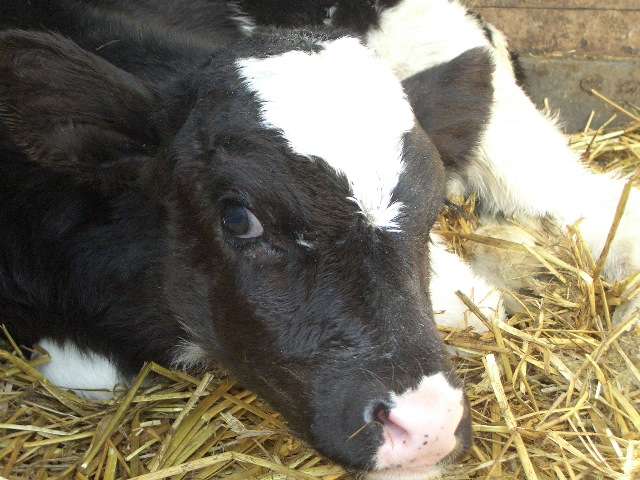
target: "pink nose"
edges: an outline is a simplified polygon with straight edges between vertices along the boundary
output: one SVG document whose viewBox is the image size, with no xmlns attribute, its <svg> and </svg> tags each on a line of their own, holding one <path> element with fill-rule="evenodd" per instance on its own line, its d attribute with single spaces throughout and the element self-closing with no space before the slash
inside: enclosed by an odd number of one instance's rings
<svg viewBox="0 0 640 480">
<path fill-rule="evenodd" d="M 385 477 L 393 471 L 397 478 L 409 478 L 421 473 L 423 477 L 436 470 L 435 465 L 455 450 L 457 442 L 455 434 L 464 414 L 464 398 L 462 390 L 451 386 L 442 373 L 428 377 L 424 377 L 417 388 L 406 391 L 400 395 L 391 394 L 392 406 L 390 410 L 378 409 L 376 417 L 383 425 L 383 444 L 379 447 L 376 458 L 376 470 L 386 473 Z"/>
</svg>

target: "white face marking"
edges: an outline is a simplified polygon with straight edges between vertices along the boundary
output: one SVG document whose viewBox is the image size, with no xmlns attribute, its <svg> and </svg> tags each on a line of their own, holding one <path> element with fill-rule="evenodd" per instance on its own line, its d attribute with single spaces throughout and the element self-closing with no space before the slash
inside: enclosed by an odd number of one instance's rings
<svg viewBox="0 0 640 480">
<path fill-rule="evenodd" d="M 403 204 L 390 200 L 404 167 L 402 160 L 404 135 L 414 127 L 413 113 L 400 84 L 391 72 L 365 47 L 355 38 L 345 37 L 324 44 L 322 50 L 317 53 L 294 51 L 263 59 L 248 58 L 238 61 L 240 73 L 262 103 L 262 116 L 265 127 L 281 130 L 293 151 L 301 155 L 320 157 L 348 179 L 354 201 L 371 224 L 393 232 L 399 229 L 397 219 Z"/>
<path fill-rule="evenodd" d="M 62 388 L 71 389 L 80 396 L 94 400 L 108 400 L 112 398 L 115 387 L 126 383 L 124 377 L 110 360 L 98 354 L 79 350 L 76 345 L 68 341 L 61 345 L 45 338 L 37 344 L 43 349 L 48 352 L 51 358 L 50 362 L 38 368 L 42 374 L 53 384 Z"/>
</svg>

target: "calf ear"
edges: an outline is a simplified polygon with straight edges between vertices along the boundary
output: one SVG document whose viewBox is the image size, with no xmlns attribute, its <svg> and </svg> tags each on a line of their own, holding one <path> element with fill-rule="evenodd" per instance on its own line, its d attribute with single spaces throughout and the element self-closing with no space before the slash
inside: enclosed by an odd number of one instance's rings
<svg viewBox="0 0 640 480">
<path fill-rule="evenodd" d="M 494 99 L 494 91 L 492 81 L 495 68 L 494 63 L 488 51 L 482 47 L 467 51 L 449 62 L 430 68 L 403 81 L 403 85 L 418 120 L 437 148 L 445 165 L 454 169 L 464 167 L 479 146 L 481 138 L 489 121 Z"/>
<path fill-rule="evenodd" d="M 9 142 L 33 161 L 54 166 L 104 164 L 149 153 L 158 143 L 158 132 L 151 117 L 156 101 L 152 92 L 139 80 L 97 56 L 82 49 L 70 40 L 54 34 L 19 31 L 0 32 L 0 138 L 2 142 Z"/>
</svg>

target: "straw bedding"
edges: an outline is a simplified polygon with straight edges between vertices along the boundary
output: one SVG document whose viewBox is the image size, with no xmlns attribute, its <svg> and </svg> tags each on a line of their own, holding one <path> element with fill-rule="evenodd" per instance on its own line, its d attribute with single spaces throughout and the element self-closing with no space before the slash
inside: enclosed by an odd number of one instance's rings
<svg viewBox="0 0 640 480">
<path fill-rule="evenodd" d="M 466 256 L 491 255 L 507 269 L 500 273 L 521 280 L 519 291 L 504 291 L 515 311 L 505 324 L 482 318 L 491 331 L 480 336 L 469 331 L 443 331 L 447 343 L 458 350 L 457 369 L 466 382 L 474 416 L 475 445 L 463 463 L 452 470 L 447 478 L 570 479 L 640 479 L 640 328 L 625 331 L 639 314 L 631 312 L 620 326 L 612 327 L 611 314 L 621 302 L 640 295 L 640 274 L 613 285 L 598 276 L 602 259 L 592 257 L 580 238 L 579 226 L 562 236 L 549 225 L 507 226 L 522 232 L 523 243 L 496 239 L 496 228 L 478 225 L 472 197 L 444 214 L 438 228 L 458 252 Z M 129 390 L 122 392 L 116 402 L 91 403 L 47 383 L 35 367 L 48 360 L 46 355 L 31 360 L 30 352 L 18 349 L 5 329 L 0 352 L 0 477 L 15 479 L 217 478 L 234 479 L 348 479 L 346 474 L 289 434 L 281 418 L 252 393 L 218 371 L 196 378 L 151 364 L 143 369 Z M 633 121 L 628 129 L 597 128 L 590 122 L 583 132 L 571 138 L 571 144 L 593 168 L 632 177 L 640 171 L 640 111 L 610 105 Z M 481 315 L 470 300 L 462 296 L 472 310 Z"/>
</svg>

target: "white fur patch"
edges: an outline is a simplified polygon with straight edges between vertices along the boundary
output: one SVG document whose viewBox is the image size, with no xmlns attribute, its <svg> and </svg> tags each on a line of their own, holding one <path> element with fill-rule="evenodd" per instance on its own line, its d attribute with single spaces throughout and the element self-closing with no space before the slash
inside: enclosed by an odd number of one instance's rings
<svg viewBox="0 0 640 480">
<path fill-rule="evenodd" d="M 311 242 L 305 239 L 303 235 L 298 234 L 296 237 L 296 241 L 297 245 L 298 245 L 306 250 L 310 251 L 314 249 L 315 245 Z"/>
<path fill-rule="evenodd" d="M 85 352 L 78 349 L 76 345 L 68 341 L 61 345 L 48 339 L 44 339 L 38 343 L 41 348 L 48 352 L 51 358 L 50 362 L 39 368 L 40 372 L 53 384 L 62 388 L 70 389 L 80 396 L 94 400 L 108 400 L 112 398 L 116 386 L 126 384 L 125 378 L 109 359 L 92 352 Z"/>
<path fill-rule="evenodd" d="M 249 58 L 237 62 L 241 74 L 262 103 L 262 117 L 266 127 L 281 130 L 293 151 L 301 155 L 319 157 L 348 179 L 353 194 L 352 199 L 372 225 L 389 230 L 399 230 L 397 218 L 401 212 L 402 204 L 390 200 L 404 167 L 402 160 L 404 135 L 414 127 L 414 116 L 400 83 L 376 56 L 355 38 L 346 37 L 323 44 L 319 53 L 293 51 L 264 59 Z"/>
<path fill-rule="evenodd" d="M 337 6 L 335 5 L 330 7 L 326 10 L 326 17 L 324 21 L 323 22 L 325 25 L 330 26 L 333 24 L 333 18 L 337 10 Z"/>
<path fill-rule="evenodd" d="M 466 9 L 456 1 L 444 0 L 404 0 L 396 6 L 385 10 L 380 14 L 379 27 L 368 32 L 366 38 L 367 45 L 375 50 L 391 66 L 398 77 L 405 79 L 428 68 L 450 61 L 468 50 L 479 47 L 489 47 L 490 44 L 476 20 L 468 15 Z"/>
<path fill-rule="evenodd" d="M 432 304 L 436 325 L 462 329 L 471 327 L 478 332 L 486 332 L 487 328 L 481 320 L 469 310 L 455 292 L 460 291 L 472 300 L 489 320 L 501 321 L 505 319 L 505 314 L 502 295 L 500 291 L 490 285 L 482 278 L 474 274 L 470 266 L 455 254 L 448 252 L 442 240 L 436 235 L 432 234 L 432 245 L 430 249 L 430 254 L 432 274 L 430 286 Z"/>
</svg>

